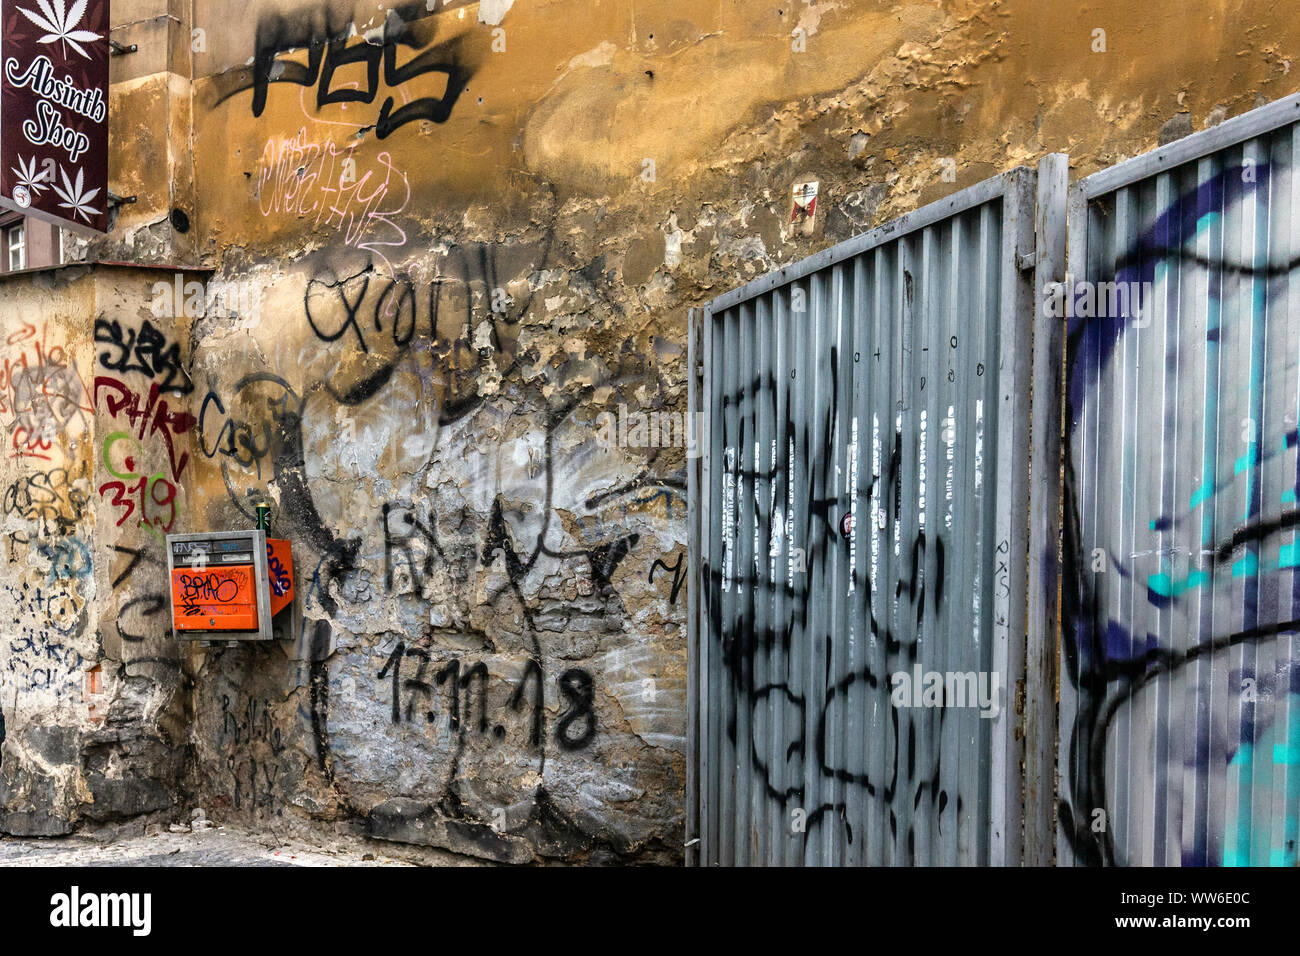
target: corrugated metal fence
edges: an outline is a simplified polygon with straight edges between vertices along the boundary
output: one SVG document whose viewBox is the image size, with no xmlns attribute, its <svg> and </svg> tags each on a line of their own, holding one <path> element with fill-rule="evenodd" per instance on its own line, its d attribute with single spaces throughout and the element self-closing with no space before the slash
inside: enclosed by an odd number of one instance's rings
<svg viewBox="0 0 1300 956">
<path fill-rule="evenodd" d="M 1300 574 L 1297 438 L 1300 394 L 1300 99 L 1292 97 L 1078 182 L 1071 190 L 1070 237 L 1071 295 L 1060 298 L 1068 307 L 1067 428 L 1060 748 L 1060 862 L 1154 865 L 1295 865 L 1300 807 Z"/>
<path fill-rule="evenodd" d="M 694 512 L 699 520 L 694 599 L 691 831 L 701 864 L 975 864 L 1019 861 L 1022 735 L 1013 696 L 1024 671 L 1030 364 L 1035 172 L 1021 168 L 999 176 L 713 301 L 702 320 L 704 451 Z"/>
<path fill-rule="evenodd" d="M 1296 95 L 1077 182 L 1066 194 L 1066 157 L 1048 156 L 1035 172 L 1019 168 L 715 300 L 699 323 L 704 457 L 693 479 L 691 755 L 687 822 L 692 862 L 795 864 L 1019 863 L 1296 866 L 1300 833 L 1300 117 Z M 953 699 L 953 674 L 997 675 L 999 714 L 988 721 Z M 941 708 L 897 685 L 924 682 L 932 671 L 946 683 Z"/>
</svg>

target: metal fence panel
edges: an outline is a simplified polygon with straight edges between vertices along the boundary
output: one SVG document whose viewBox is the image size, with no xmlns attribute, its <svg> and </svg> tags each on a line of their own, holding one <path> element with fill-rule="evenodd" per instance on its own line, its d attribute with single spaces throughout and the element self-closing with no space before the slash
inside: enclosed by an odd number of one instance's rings
<svg viewBox="0 0 1300 956">
<path fill-rule="evenodd" d="M 1300 353 L 1300 98 L 1293 96 L 1078 182 L 1071 190 L 1070 279 L 1060 301 L 1068 329 L 1060 762 L 1059 853 L 1062 863 L 1160 865 L 1296 865 L 1300 815 L 1300 566 L 1297 439 Z"/>
<path fill-rule="evenodd" d="M 1025 655 L 1032 291 L 1035 172 L 1020 168 L 989 180 L 712 301 L 698 321 L 703 384 L 694 406 L 703 413 L 698 481 L 699 544 L 693 557 L 692 773 L 688 786 L 689 861 L 707 865 L 878 865 L 1015 863 L 1020 859 L 1023 717 L 1013 705 Z M 901 707 L 891 700 L 899 673 L 918 684 Z M 930 673 L 946 678 L 940 706 L 923 693 Z"/>
</svg>

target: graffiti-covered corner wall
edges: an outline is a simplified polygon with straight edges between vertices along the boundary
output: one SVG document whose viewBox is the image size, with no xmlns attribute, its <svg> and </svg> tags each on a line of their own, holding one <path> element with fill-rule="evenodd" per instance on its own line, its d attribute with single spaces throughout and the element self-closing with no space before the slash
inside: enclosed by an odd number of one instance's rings
<svg viewBox="0 0 1300 956">
<path fill-rule="evenodd" d="M 694 462 L 687 402 L 687 311 L 754 278 L 975 183 L 1061 150 L 1083 174 L 1292 91 L 1286 52 L 1300 28 L 1281 14 L 1221 16 L 1181 47 L 1162 40 L 1186 4 L 1163 0 L 1135 19 L 1128 3 L 1105 0 L 1067 24 L 1050 20 L 1032 0 L 894 3 L 575 3 L 570 0 L 372 3 L 367 0 L 135 0 L 113 4 L 113 39 L 134 51 L 111 57 L 109 232 L 66 244 L 72 267 L 2 279 L 5 601 L 0 627 L 0 831 L 65 832 L 96 819 L 189 814 L 272 827 L 320 823 L 354 825 L 374 837 L 511 862 L 681 861 L 686 840 L 687 475 Z M 292 542 L 302 638 L 257 646 L 179 645 L 168 638 L 163 534 L 252 526 L 256 502 L 270 502 L 273 534 Z"/>
<path fill-rule="evenodd" d="M 155 269 L 73 266 L 9 279 L 1 302 L 4 454 L 0 459 L 4 537 L 0 613 L 5 624 L 2 650 L 4 737 L 0 750 L 0 828 L 11 834 L 64 834 L 80 823 L 103 823 L 174 807 L 190 747 L 186 698 L 177 691 L 186 680 L 184 656 L 163 634 L 164 590 L 158 555 L 163 535 L 185 525 L 188 433 L 194 420 L 176 395 L 185 379 L 180 357 L 180 325 L 150 320 L 149 296 L 160 275 L 170 287 L 173 273 Z M 197 281 L 192 273 L 177 273 L 181 283 Z"/>
</svg>

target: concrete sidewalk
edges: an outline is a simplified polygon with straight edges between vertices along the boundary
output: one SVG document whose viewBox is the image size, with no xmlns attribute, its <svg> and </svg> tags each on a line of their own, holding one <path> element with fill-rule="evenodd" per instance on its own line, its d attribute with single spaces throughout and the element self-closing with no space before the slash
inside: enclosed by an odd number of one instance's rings
<svg viewBox="0 0 1300 956">
<path fill-rule="evenodd" d="M 328 835 L 317 845 L 301 840 L 286 841 L 268 833 L 252 833 L 220 826 L 196 832 L 155 831 L 129 836 L 94 835 L 47 838 L 0 837 L 0 867 L 35 866 L 417 866 L 385 854 L 363 839 Z M 436 861 L 441 865 L 463 865 L 474 862 L 448 856 L 447 861 Z"/>
</svg>

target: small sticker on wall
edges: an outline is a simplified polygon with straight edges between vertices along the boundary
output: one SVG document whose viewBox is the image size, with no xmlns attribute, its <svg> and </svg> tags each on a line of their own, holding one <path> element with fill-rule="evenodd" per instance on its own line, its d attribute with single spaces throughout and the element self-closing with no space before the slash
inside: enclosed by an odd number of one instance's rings
<svg viewBox="0 0 1300 956">
<path fill-rule="evenodd" d="M 819 187 L 819 181 L 804 181 L 794 185 L 792 191 L 793 199 L 790 220 L 792 236 L 812 236 L 815 231 L 817 198 Z"/>
</svg>

